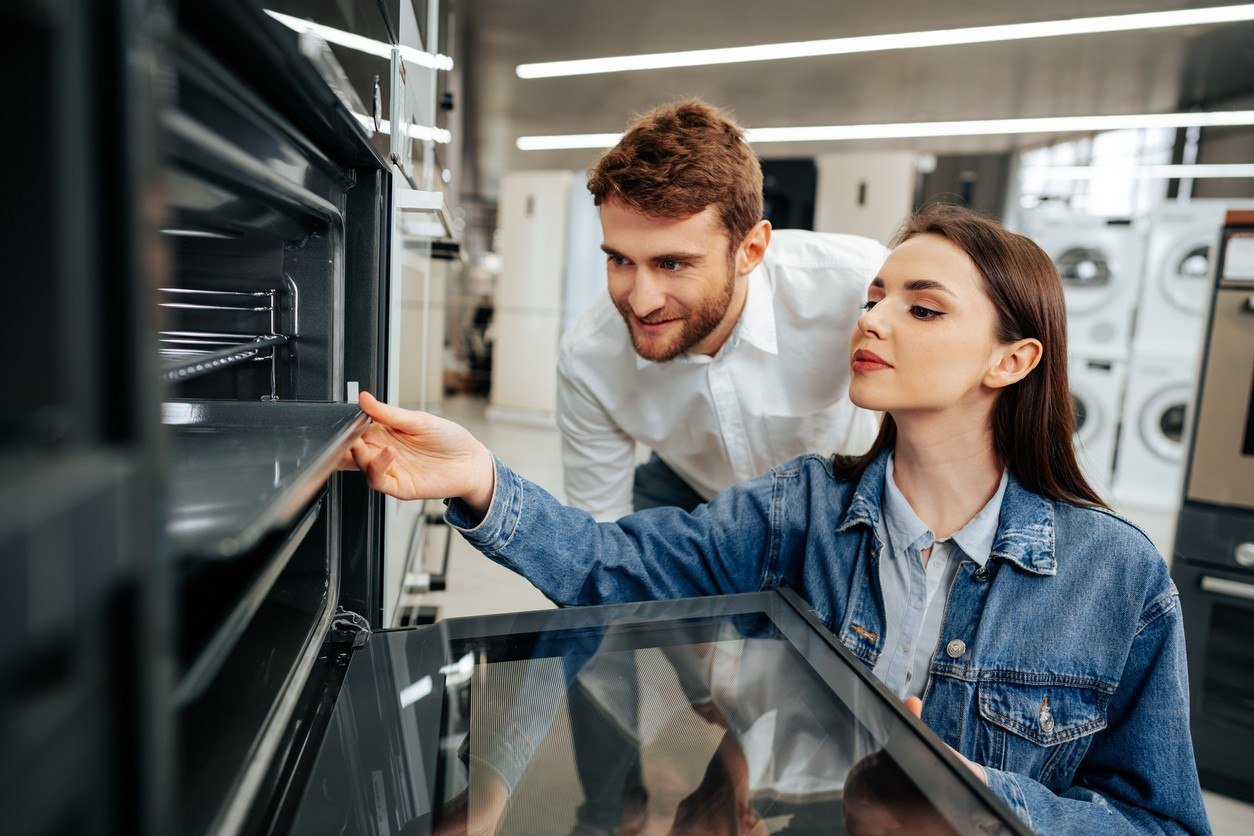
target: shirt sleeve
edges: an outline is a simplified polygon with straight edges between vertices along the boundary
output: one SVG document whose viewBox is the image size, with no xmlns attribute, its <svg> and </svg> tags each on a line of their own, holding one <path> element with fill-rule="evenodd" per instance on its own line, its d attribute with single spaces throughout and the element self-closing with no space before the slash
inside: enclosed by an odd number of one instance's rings
<svg viewBox="0 0 1254 836">
<path fill-rule="evenodd" d="M 985 768 L 990 788 L 1034 830 L 1044 833 L 1097 833 L 1112 834 L 1211 833 L 1197 775 L 1188 719 L 1188 689 L 1183 626 L 1175 588 L 1151 604 L 1142 617 L 1142 628 L 1134 640 L 1121 683 L 1108 708 L 1108 726 L 1097 735 L 1068 788 L 1059 794 L 1025 775 Z"/>
<path fill-rule="evenodd" d="M 559 606 L 578 606 L 754 592 L 763 588 L 772 547 L 780 536 L 778 514 L 771 514 L 775 480 L 774 471 L 730 488 L 690 513 L 671 507 L 653 508 L 627 516 L 613 523 L 598 523 L 585 511 L 561 505 L 554 497 L 495 459 L 495 487 L 487 513 L 476 523 L 465 503 L 458 499 L 449 501 L 445 520 L 487 557 L 522 575 Z"/>
<path fill-rule="evenodd" d="M 557 423 L 561 437 L 561 450 L 566 500 L 571 505 L 586 511 L 599 521 L 612 521 L 633 512 L 632 494 L 636 442 L 620 428 L 572 371 L 568 358 L 563 354 L 558 370 L 557 405 Z"/>
</svg>

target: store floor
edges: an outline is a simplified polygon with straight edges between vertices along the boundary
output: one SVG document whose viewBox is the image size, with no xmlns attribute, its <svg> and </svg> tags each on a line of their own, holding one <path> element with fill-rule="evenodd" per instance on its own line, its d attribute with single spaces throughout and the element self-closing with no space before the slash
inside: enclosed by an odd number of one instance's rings
<svg viewBox="0 0 1254 836">
<path fill-rule="evenodd" d="M 424 602 L 438 607 L 441 618 L 551 608 L 552 604 L 524 579 L 483 557 L 456 536 L 452 541 L 447 591 L 426 596 Z M 435 411 L 466 426 L 503 460 L 522 475 L 562 498 L 559 437 L 555 427 L 488 420 L 485 414 L 486 403 L 479 399 L 460 397 L 447 400 Z M 1207 792 L 1206 801 L 1216 836 L 1241 836 L 1254 832 L 1254 806 Z M 1129 515 L 1148 532 L 1163 551 L 1170 544 L 1174 523 L 1170 515 L 1156 514 L 1138 515 L 1134 510 Z"/>
</svg>

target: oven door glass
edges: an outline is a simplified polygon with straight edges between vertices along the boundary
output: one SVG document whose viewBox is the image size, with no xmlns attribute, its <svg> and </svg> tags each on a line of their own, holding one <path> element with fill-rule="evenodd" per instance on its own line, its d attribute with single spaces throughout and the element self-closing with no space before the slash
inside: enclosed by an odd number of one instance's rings
<svg viewBox="0 0 1254 836">
<path fill-rule="evenodd" d="M 290 831 L 301 834 L 470 832 L 523 833 L 843 833 L 846 817 L 892 818 L 914 833 L 1028 833 L 989 790 L 981 784 L 848 653 L 838 647 L 793 592 L 775 592 L 450 620 L 425 628 L 376 633 L 353 658 Z"/>
</svg>

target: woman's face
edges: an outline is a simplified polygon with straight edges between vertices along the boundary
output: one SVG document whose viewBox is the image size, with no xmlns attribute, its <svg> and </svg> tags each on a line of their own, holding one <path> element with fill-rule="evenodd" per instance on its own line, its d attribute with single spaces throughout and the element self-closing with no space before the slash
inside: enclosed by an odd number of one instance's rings
<svg viewBox="0 0 1254 836">
<path fill-rule="evenodd" d="M 943 410 L 966 404 L 975 405 L 992 397 L 995 391 L 985 385 L 997 367 L 1002 347 L 994 337 L 997 313 L 983 289 L 983 280 L 969 256 L 949 241 L 936 235 L 917 235 L 894 249 L 869 288 L 865 312 L 858 319 L 850 343 L 851 382 L 850 399 L 860 407 L 897 414 Z"/>
</svg>

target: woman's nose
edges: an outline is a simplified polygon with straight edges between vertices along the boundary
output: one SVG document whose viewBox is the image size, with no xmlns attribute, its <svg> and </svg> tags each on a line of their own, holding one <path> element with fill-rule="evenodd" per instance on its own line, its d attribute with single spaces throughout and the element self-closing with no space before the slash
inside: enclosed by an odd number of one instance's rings
<svg viewBox="0 0 1254 836">
<path fill-rule="evenodd" d="M 887 330 L 882 312 L 877 313 L 879 306 L 877 305 L 863 312 L 856 321 L 856 329 L 865 336 L 872 336 L 883 339 Z"/>
</svg>

